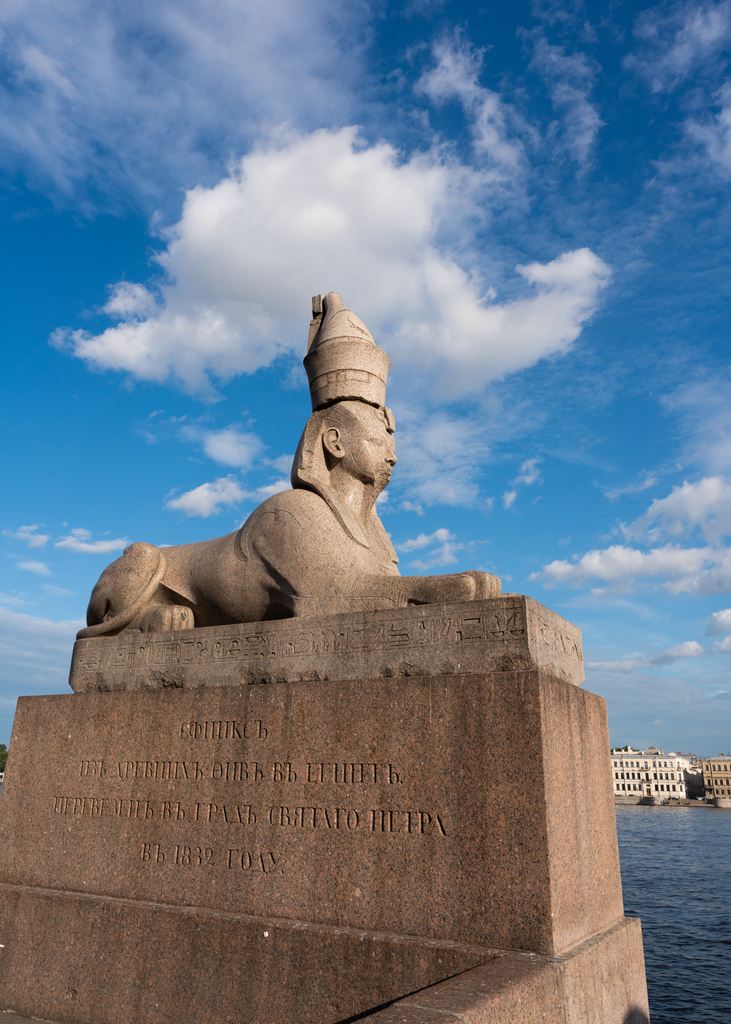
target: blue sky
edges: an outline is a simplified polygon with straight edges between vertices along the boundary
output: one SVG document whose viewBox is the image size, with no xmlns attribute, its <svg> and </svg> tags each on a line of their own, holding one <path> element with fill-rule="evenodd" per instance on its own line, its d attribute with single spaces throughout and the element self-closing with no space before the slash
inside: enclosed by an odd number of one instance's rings
<svg viewBox="0 0 731 1024">
<path fill-rule="evenodd" d="M 504 590 L 527 593 L 581 626 L 589 688 L 607 698 L 612 742 L 714 754 L 731 748 L 731 402 L 729 231 L 731 224 L 731 3 L 475 4 L 430 0 L 400 2 L 160 0 L 140 6 L 105 0 L 30 1 L 7 4 L 0 14 L 0 214 L 3 232 L 2 502 L 0 520 L 0 740 L 8 742 L 17 695 L 64 691 L 72 642 L 98 574 L 131 539 L 176 544 L 230 532 L 283 481 L 309 408 L 303 367 L 311 295 L 336 289 L 393 358 L 388 399 L 396 415 L 399 462 L 380 512 L 408 574 L 482 568 L 502 576 Z"/>
</svg>

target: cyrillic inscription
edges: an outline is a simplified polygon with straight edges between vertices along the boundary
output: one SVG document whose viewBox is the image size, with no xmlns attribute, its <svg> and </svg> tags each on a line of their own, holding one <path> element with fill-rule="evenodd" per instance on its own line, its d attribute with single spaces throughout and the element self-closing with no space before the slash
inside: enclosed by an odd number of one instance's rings
<svg viewBox="0 0 731 1024">
<path fill-rule="evenodd" d="M 360 784 L 373 784 L 386 783 L 390 785 L 401 784 L 400 774 L 391 763 L 307 762 L 306 783 L 345 784 L 349 785 Z"/>
<path fill-rule="evenodd" d="M 53 813 L 65 816 L 114 817 L 121 818 L 152 819 L 154 815 L 154 809 L 151 803 L 146 799 L 124 798 L 113 798 L 85 796 L 55 796 L 53 800 Z"/>
<path fill-rule="evenodd" d="M 227 867 L 232 870 L 237 868 L 246 871 L 260 872 L 264 874 L 278 873 L 283 875 L 284 871 L 280 858 L 271 851 L 261 853 L 227 849 Z"/>
<path fill-rule="evenodd" d="M 336 806 L 302 805 L 298 806 L 278 805 L 256 808 L 251 805 L 228 802 L 197 802 L 187 807 L 176 801 L 164 801 L 155 805 L 148 800 L 137 798 L 105 798 L 89 796 L 55 796 L 53 800 L 53 813 L 64 816 L 109 817 L 192 824 L 208 824 L 220 827 L 252 827 L 259 823 L 278 827 L 353 832 L 358 830 L 394 834 L 449 836 L 445 813 L 433 810 L 389 808 L 359 808 Z"/>
<path fill-rule="evenodd" d="M 252 809 L 251 805 L 245 805 L 218 803 L 196 803 L 193 820 L 197 822 L 204 821 L 217 824 L 252 825 L 256 824 L 257 820 L 256 814 Z"/>
<path fill-rule="evenodd" d="M 205 740 L 268 738 L 268 730 L 260 719 L 244 722 L 215 720 L 200 722 L 195 721 L 182 723 L 179 734 L 182 739 Z"/>
<path fill-rule="evenodd" d="M 385 832 L 393 834 L 448 835 L 443 814 L 423 810 L 379 809 L 360 810 L 355 808 L 305 806 L 293 807 L 279 806 L 270 808 L 267 819 L 271 825 L 286 827 L 296 827 L 308 829 L 324 829 L 353 832 L 360 829 L 375 832 Z"/>
<path fill-rule="evenodd" d="M 192 761 L 134 759 L 118 761 L 111 769 L 104 759 L 79 761 L 79 777 L 99 779 L 109 783 L 116 781 L 131 781 L 197 783 L 207 780 L 230 783 L 253 783 L 272 782 L 278 784 L 292 784 L 299 781 L 308 784 L 341 785 L 402 785 L 404 772 L 389 762 L 368 762 L 276 761 L 268 762 L 231 760 L 221 761 L 196 760 Z"/>
<path fill-rule="evenodd" d="M 117 763 L 117 774 L 119 779 L 126 780 L 181 781 L 199 781 L 204 778 L 204 771 L 199 761 L 154 761 L 137 760 L 133 761 L 122 761 Z"/>
</svg>

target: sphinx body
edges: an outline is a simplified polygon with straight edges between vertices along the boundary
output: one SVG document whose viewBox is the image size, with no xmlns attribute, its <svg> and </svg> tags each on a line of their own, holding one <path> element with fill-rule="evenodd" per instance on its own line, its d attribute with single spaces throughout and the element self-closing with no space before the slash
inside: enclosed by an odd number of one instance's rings
<svg viewBox="0 0 731 1024">
<path fill-rule="evenodd" d="M 87 619 L 93 628 L 95 622 L 102 628 L 82 631 L 83 636 L 107 634 L 125 629 L 160 630 L 253 621 L 345 611 L 366 605 L 383 606 L 377 582 L 389 577 L 400 578 L 387 536 L 373 538 L 367 548 L 345 532 L 327 502 L 314 491 L 295 489 L 269 497 L 250 517 L 239 531 L 207 541 L 160 549 L 148 544 L 132 544 L 122 557 L 106 569 L 92 593 Z M 395 592 L 391 604 L 402 603 Z"/>
<path fill-rule="evenodd" d="M 338 344 L 327 350 L 328 336 L 320 340 L 325 352 L 325 364 L 311 343 L 306 361 L 315 408 L 300 441 L 292 468 L 292 489 L 273 496 L 256 509 L 239 531 L 212 540 L 160 549 L 148 543 L 134 543 L 103 572 L 92 593 L 87 614 L 87 627 L 77 635 L 79 639 L 135 630 L 146 632 L 405 606 L 409 604 L 480 599 L 499 595 L 501 581 L 492 575 L 476 571 L 449 575 L 401 577 L 397 555 L 377 514 L 375 500 L 389 482 L 395 459 L 393 414 L 383 404 L 388 357 L 378 349 L 362 324 L 332 292 L 323 305 Z M 361 334 L 349 342 L 341 337 L 343 313 L 347 314 L 346 330 Z M 358 362 L 354 372 L 336 364 Z"/>
</svg>

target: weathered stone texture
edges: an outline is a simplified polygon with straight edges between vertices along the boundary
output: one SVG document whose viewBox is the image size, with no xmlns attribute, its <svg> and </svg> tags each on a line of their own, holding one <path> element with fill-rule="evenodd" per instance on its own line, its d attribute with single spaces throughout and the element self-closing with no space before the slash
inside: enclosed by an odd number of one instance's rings
<svg viewBox="0 0 731 1024">
<path fill-rule="evenodd" d="M 608 742 L 604 701 L 577 685 L 583 679 L 579 630 L 527 598 L 506 594 L 500 599 L 353 616 L 80 641 L 72 675 L 82 693 L 19 699 L 0 807 L 0 1007 L 66 1024 L 336 1024 L 365 1013 L 380 1024 L 459 1020 L 466 1024 L 646 1024 L 639 924 L 624 922 L 612 790 L 583 787 L 587 772 L 604 772 Z M 197 661 L 184 654 L 188 638 L 208 653 Z"/>
<path fill-rule="evenodd" d="M 308 924 L 58 892 L 0 885 L 0 1004 L 22 1014 L 66 1024 L 234 1024 L 333 1024 L 473 967 L 492 955 L 483 950 L 347 930 L 319 928 Z"/>
<path fill-rule="evenodd" d="M 584 763 L 608 748 L 602 699 L 536 671 L 207 689 L 20 698 L 12 742 L 14 762 L 24 768 L 7 773 L 0 824 L 0 881 L 100 894 L 463 942 L 552 953 L 619 919 L 622 906 L 612 800 L 589 802 L 581 783 Z M 568 798 L 574 801 L 572 816 L 561 814 Z"/>
<path fill-rule="evenodd" d="M 83 639 L 75 642 L 69 683 L 74 691 L 233 686 L 243 684 L 466 673 L 538 668 L 562 680 L 580 685 L 584 678 L 580 631 L 575 626 L 527 596 L 507 594 L 499 598 L 446 605 L 422 605 L 389 611 L 248 623 L 153 634 L 125 633 L 118 636 Z"/>
<path fill-rule="evenodd" d="M 649 1011 L 645 987 L 644 961 L 640 924 L 637 919 L 624 919 L 620 923 L 581 943 L 564 956 L 550 958 L 518 956 L 503 952 L 471 970 L 399 1000 L 390 1007 L 366 1016 L 370 1024 L 448 1024 L 452 1021 L 462 1024 L 587 1024 L 649 1024 Z"/>
</svg>

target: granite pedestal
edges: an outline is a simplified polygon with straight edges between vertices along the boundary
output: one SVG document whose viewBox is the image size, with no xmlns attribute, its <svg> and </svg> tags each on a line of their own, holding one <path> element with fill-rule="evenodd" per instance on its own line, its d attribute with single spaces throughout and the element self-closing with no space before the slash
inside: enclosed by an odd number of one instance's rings
<svg viewBox="0 0 731 1024">
<path fill-rule="evenodd" d="M 80 641 L 71 678 L 77 694 L 20 699 L 0 807 L 0 1008 L 69 1024 L 223 1024 L 334 1024 L 367 1014 L 375 1021 L 549 1021 L 627 1024 L 647 1013 L 639 924 L 623 916 L 604 701 L 583 690 L 579 631 L 534 602 L 511 595 L 492 601 L 304 623 L 290 621 L 173 634 Z M 244 653 L 226 658 L 225 677 L 212 651 L 248 650 L 241 638 L 264 635 L 266 671 L 249 671 Z M 165 683 L 154 650 L 179 658 Z M 185 644 L 210 653 L 186 661 Z M 90 672 L 109 692 L 91 689 Z M 324 634 L 331 649 L 313 651 Z M 219 685 L 204 686 L 209 671 Z"/>
</svg>

